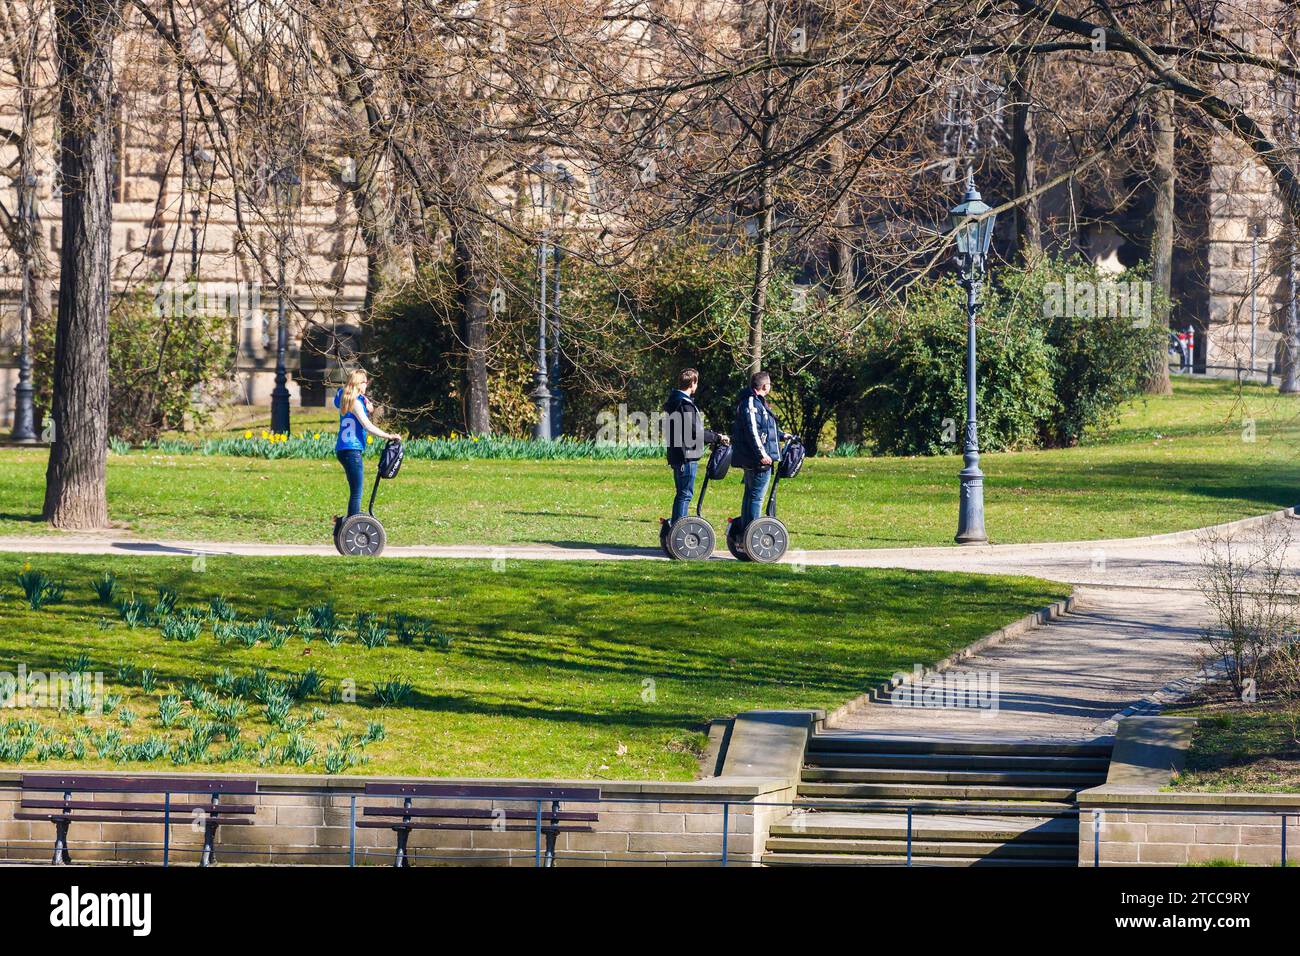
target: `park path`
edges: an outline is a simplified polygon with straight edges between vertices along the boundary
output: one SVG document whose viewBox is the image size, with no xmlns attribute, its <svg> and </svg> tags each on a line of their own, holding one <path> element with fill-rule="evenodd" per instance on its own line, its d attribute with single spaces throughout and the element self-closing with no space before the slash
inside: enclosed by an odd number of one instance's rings
<svg viewBox="0 0 1300 956">
<path fill-rule="evenodd" d="M 950 736 L 1092 737 L 1113 731 L 1113 717 L 1124 711 L 1155 709 L 1158 700 L 1186 687 L 1199 669 L 1199 633 L 1208 620 L 1206 605 L 1196 588 L 1202 553 L 1196 531 L 1140 538 L 1042 544 L 791 552 L 785 560 L 797 570 L 801 564 L 1030 575 L 1077 586 L 1075 611 L 960 663 L 960 670 L 998 678 L 997 711 L 899 707 L 872 703 L 839 720 L 829 732 Z M 144 555 L 334 555 L 330 545 L 280 545 L 234 542 L 144 540 L 107 532 L 99 535 L 0 537 L 0 552 Z M 520 560 L 663 560 L 657 548 L 569 547 L 523 544 L 390 547 L 383 556 Z M 1294 527 L 1290 510 L 1224 525 L 1247 535 L 1272 524 Z M 1300 545 L 1289 551 L 1290 566 L 1300 571 Z"/>
</svg>

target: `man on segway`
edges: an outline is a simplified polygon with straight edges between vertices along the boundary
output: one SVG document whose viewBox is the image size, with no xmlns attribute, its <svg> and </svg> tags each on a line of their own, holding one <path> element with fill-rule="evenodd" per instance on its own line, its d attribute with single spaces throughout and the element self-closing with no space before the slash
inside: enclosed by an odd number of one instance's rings
<svg viewBox="0 0 1300 956">
<path fill-rule="evenodd" d="M 670 520 L 675 521 L 686 516 L 693 497 L 699 461 L 707 447 L 720 442 L 729 443 L 730 439 L 704 427 L 703 418 L 693 399 L 698 387 L 699 373 L 695 368 L 686 368 L 679 373 L 677 386 L 670 394 L 663 408 L 665 415 L 665 442 L 667 446 L 667 461 L 673 472 L 676 491 Z"/>
<path fill-rule="evenodd" d="M 768 372 L 760 371 L 751 375 L 750 386 L 741 393 L 736 404 L 731 430 L 733 449 L 733 464 L 744 470 L 744 489 L 737 533 L 743 533 L 744 529 L 761 515 L 764 496 L 771 478 L 773 462 L 781 455 L 780 442 L 794 437 L 782 431 L 766 400 L 771 390 L 771 378 Z"/>
</svg>

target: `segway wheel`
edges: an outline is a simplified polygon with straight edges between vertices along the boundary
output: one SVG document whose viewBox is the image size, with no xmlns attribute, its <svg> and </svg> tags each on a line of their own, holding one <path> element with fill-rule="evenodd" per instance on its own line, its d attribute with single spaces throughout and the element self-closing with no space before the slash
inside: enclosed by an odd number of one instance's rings
<svg viewBox="0 0 1300 956">
<path fill-rule="evenodd" d="M 734 558 L 741 561 L 747 561 L 752 560 L 744 548 L 741 537 L 739 518 L 729 520 L 726 538 L 727 548 Z"/>
<path fill-rule="evenodd" d="M 672 523 L 668 531 L 667 546 L 671 555 L 680 560 L 707 560 L 713 553 L 716 542 L 715 533 L 707 521 L 697 516 L 686 516 Z"/>
<path fill-rule="evenodd" d="M 340 527 L 337 545 L 340 553 L 349 556 L 377 556 L 382 553 L 386 544 L 386 533 L 378 519 L 368 514 L 357 514 L 345 520 Z"/>
<path fill-rule="evenodd" d="M 659 539 L 661 548 L 665 555 L 668 559 L 676 560 L 676 555 L 674 555 L 669 546 L 668 537 L 672 522 L 668 519 L 661 519 Z"/>
<path fill-rule="evenodd" d="M 745 530 L 743 538 L 743 546 L 750 559 L 764 564 L 779 561 L 788 548 L 789 542 L 787 529 L 778 518 L 761 517 L 751 523 Z"/>
</svg>

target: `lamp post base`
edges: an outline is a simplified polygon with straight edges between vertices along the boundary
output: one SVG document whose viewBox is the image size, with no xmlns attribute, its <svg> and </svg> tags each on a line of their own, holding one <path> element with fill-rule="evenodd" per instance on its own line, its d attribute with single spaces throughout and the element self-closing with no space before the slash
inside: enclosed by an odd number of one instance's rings
<svg viewBox="0 0 1300 956">
<path fill-rule="evenodd" d="M 959 545 L 983 545 L 988 543 L 984 525 L 983 474 L 977 467 L 963 469 L 959 476 L 961 483 L 960 498 L 959 525 L 955 540 Z"/>
<path fill-rule="evenodd" d="M 271 394 L 271 433 L 276 434 L 288 434 L 290 430 L 290 397 L 286 386 L 278 384 Z"/>
<path fill-rule="evenodd" d="M 34 411 L 32 402 L 33 388 L 30 384 L 26 384 L 20 380 L 15 389 L 15 398 L 13 427 L 10 436 L 10 441 L 17 443 L 34 443 L 38 440 L 34 427 Z"/>
<path fill-rule="evenodd" d="M 538 413 L 538 419 L 533 432 L 534 439 L 548 441 L 552 439 L 552 397 L 545 378 L 539 375 L 536 379 L 536 385 L 530 395 L 537 407 Z"/>
</svg>

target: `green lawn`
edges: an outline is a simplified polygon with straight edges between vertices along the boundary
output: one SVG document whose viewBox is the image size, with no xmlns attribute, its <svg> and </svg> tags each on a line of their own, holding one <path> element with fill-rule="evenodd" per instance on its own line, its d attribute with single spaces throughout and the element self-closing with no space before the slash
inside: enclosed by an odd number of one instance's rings
<svg viewBox="0 0 1300 956">
<path fill-rule="evenodd" d="M 1177 381 L 1175 395 L 1136 402 L 1113 430 L 1076 449 L 985 455 L 987 528 L 993 542 L 1095 539 L 1188 529 L 1296 504 L 1300 499 L 1300 399 L 1257 386 L 1239 390 L 1230 383 Z M 653 546 L 672 493 L 669 471 L 658 462 L 409 461 L 397 481 L 382 487 L 377 507 L 393 544 L 550 542 L 596 545 Z M 138 452 L 109 458 L 109 497 L 113 520 L 141 536 L 328 543 L 329 517 L 343 509 L 347 495 L 337 462 L 177 456 Z M 793 530 L 793 547 L 810 549 L 950 544 L 956 525 L 959 458 L 815 459 L 781 492 L 781 513 Z M 39 450 L 0 450 L 0 534 L 46 533 L 39 518 L 46 454 Z M 705 512 L 718 526 L 738 510 L 740 479 L 735 473 L 711 488 Z"/>
<path fill-rule="evenodd" d="M 375 563 L 313 558 L 209 558 L 203 570 L 176 558 L 39 556 L 30 567 L 66 584 L 63 600 L 33 611 L 15 582 L 25 559 L 0 555 L 0 671 L 103 671 L 114 712 L 87 716 L 40 708 L 0 709 L 0 764 L 166 769 L 171 757 L 149 759 L 148 741 L 161 748 L 201 740 L 187 759 L 214 769 L 324 770 L 328 751 L 363 759 L 355 772 L 402 774 L 682 779 L 694 776 L 707 720 L 752 708 L 835 707 L 897 671 L 934 660 L 1067 593 L 1066 587 L 1032 579 L 813 567 L 799 573 L 787 567 L 725 564 L 688 566 L 659 562 L 507 562 L 495 572 L 491 563 L 411 560 Z M 255 619 L 270 610 L 278 622 L 252 647 L 226 632 L 219 643 L 208 619 L 194 641 L 165 640 L 159 625 L 129 626 L 113 605 L 99 603 L 90 582 L 107 569 L 117 576 L 120 599 L 156 602 L 159 587 L 177 591 L 173 624 L 224 595 L 252 639 Z M 290 622 L 332 596 L 344 625 L 338 646 Z M 364 647 L 352 623 L 356 612 L 405 615 L 403 644 L 394 618 L 381 647 Z M 272 681 L 307 687 L 272 729 L 262 697 L 282 698 Z M 409 695 L 398 704 L 380 706 L 375 687 L 389 680 L 409 683 Z M 174 693 L 186 699 L 165 728 L 161 700 Z M 231 682 L 243 678 L 246 712 L 232 703 Z M 310 690 L 309 669 L 324 683 Z"/>
<path fill-rule="evenodd" d="M 1178 715 L 1200 717 L 1200 722 L 1188 753 L 1186 766 L 1168 789 L 1184 792 L 1269 792 L 1300 793 L 1300 746 L 1292 735 L 1292 722 L 1278 705 L 1253 707 L 1230 701 L 1228 707 L 1222 704 L 1188 709 Z"/>
</svg>

